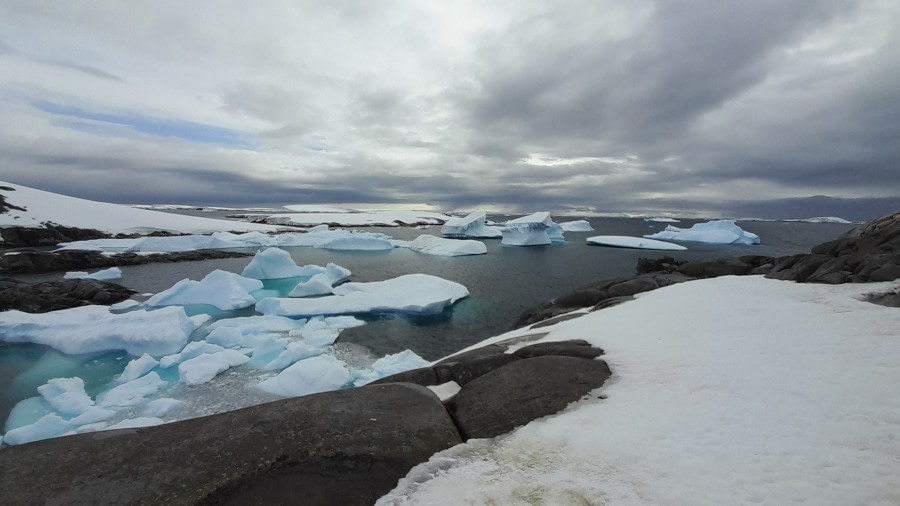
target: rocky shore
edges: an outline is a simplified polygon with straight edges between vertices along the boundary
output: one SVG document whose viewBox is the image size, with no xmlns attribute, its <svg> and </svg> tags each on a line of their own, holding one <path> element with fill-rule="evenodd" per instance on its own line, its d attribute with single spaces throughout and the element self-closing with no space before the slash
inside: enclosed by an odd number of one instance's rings
<svg viewBox="0 0 900 506">
<path fill-rule="evenodd" d="M 582 341 L 527 345 L 544 334 L 536 334 L 451 357 L 431 367 L 401 373 L 368 386 L 283 400 L 225 413 L 153 427 L 80 434 L 0 449 L 0 496 L 2 504 L 253 504 L 368 505 L 392 489 L 409 470 L 435 453 L 476 437 L 495 437 L 539 417 L 555 413 L 603 384 L 610 374 L 607 364 L 594 358 L 604 353 Z M 426 386 L 455 380 L 461 389 L 444 402 Z"/>
<path fill-rule="evenodd" d="M 107 268 L 155 263 L 164 263 L 245 257 L 252 256 L 252 253 L 217 250 L 203 250 L 168 253 L 157 253 L 141 255 L 131 252 L 112 254 L 106 254 L 96 251 L 69 250 L 55 251 L 38 251 L 28 250 L 0 256 L 0 274 L 23 274 Z"/>
<path fill-rule="evenodd" d="M 636 294 L 686 281 L 730 275 L 763 275 L 767 278 L 800 282 L 836 284 L 887 281 L 900 278 L 900 211 L 874 220 L 857 227 L 834 240 L 815 246 L 810 253 L 779 257 L 772 257 L 753 255 L 714 261 L 682 262 L 669 257 L 639 260 L 635 276 L 601 281 L 585 286 L 523 313 L 512 328 L 520 328 L 553 319 L 582 308 L 600 309 L 631 299 Z M 885 294 L 876 301 L 886 305 L 897 304 L 896 295 Z"/>
</svg>

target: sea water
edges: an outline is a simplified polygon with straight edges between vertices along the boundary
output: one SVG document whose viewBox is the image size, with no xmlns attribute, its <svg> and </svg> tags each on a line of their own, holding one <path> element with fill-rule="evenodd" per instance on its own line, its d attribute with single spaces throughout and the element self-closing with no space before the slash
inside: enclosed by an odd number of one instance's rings
<svg viewBox="0 0 900 506">
<path fill-rule="evenodd" d="M 462 283 L 471 294 L 441 314 L 428 316 L 380 315 L 361 316 L 368 325 L 342 331 L 338 340 L 342 360 L 351 361 L 362 355 L 378 357 L 408 349 L 431 361 L 509 329 L 523 311 L 596 280 L 632 276 L 638 259 L 671 256 L 678 260 L 708 260 L 752 254 L 777 256 L 808 252 L 812 246 L 835 238 L 853 227 L 845 224 L 788 222 L 739 222 L 743 229 L 761 236 L 762 244 L 753 246 L 685 243 L 689 251 L 667 252 L 588 246 L 584 239 L 593 235 L 616 235 L 639 236 L 663 230 L 665 224 L 622 218 L 589 218 L 595 232 L 566 233 L 566 243 L 527 247 L 504 246 L 497 240 L 484 240 L 488 250 L 486 256 L 442 257 L 426 255 L 400 248 L 386 251 L 336 251 L 311 248 L 287 248 L 297 265 L 335 263 L 352 270 L 351 281 L 377 281 L 412 273 L 425 273 Z M 122 371 L 129 358 L 123 352 L 75 356 L 65 355 L 43 346 L 25 344 L 0 344 L 0 421 L 5 420 L 10 409 L 20 400 L 37 395 L 36 388 L 51 378 L 77 376 L 85 380 L 87 392 L 93 395 Z M 122 284 L 140 293 L 157 293 L 185 278 L 198 280 L 216 268 L 240 274 L 250 257 L 123 267 Z M 409 241 L 422 233 L 440 235 L 440 226 L 425 228 L 365 228 Z M 230 391 L 230 384 L 245 380 L 237 370 L 204 387 L 211 394 Z M 32 281 L 63 278 L 61 273 L 21 276 L 17 278 Z M 265 288 L 282 291 L 291 289 L 281 281 L 270 281 Z M 224 313 L 216 317 L 245 316 L 253 312 L 245 309 L 236 314 Z M 696 220 L 683 220 L 678 227 L 690 227 Z M 253 400 L 243 400 L 238 405 L 245 405 Z M 507 217 L 491 217 L 500 222 Z"/>
</svg>

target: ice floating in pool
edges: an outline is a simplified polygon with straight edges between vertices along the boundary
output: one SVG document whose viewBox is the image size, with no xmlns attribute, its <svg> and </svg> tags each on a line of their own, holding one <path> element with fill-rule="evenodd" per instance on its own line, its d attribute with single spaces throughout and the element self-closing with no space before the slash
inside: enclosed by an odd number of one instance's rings
<svg viewBox="0 0 900 506">
<path fill-rule="evenodd" d="M 745 231 L 735 224 L 734 220 L 715 220 L 703 223 L 698 223 L 687 229 L 680 228 L 670 225 L 660 232 L 643 236 L 650 239 L 673 240 L 721 244 L 738 244 L 749 245 L 760 244 L 760 239 L 758 235 Z"/>
<path fill-rule="evenodd" d="M 441 234 L 449 237 L 460 238 L 498 238 L 503 235 L 499 227 L 486 225 L 486 214 L 483 212 L 473 212 L 464 217 L 455 217 L 450 219 L 445 222 L 441 229 Z"/>
<path fill-rule="evenodd" d="M 39 440 L 51 438 L 74 433 L 74 428 L 71 423 L 53 412 L 42 417 L 34 423 L 10 430 L 3 436 L 3 442 L 10 445 L 17 445 Z"/>
<path fill-rule="evenodd" d="M 122 373 L 117 379 L 120 383 L 128 382 L 138 378 L 149 372 L 159 365 L 159 361 L 148 354 L 145 354 L 140 357 L 129 362 Z"/>
<path fill-rule="evenodd" d="M 110 267 L 110 268 L 91 273 L 79 271 L 68 272 L 64 275 L 64 279 L 90 279 L 104 281 L 108 281 L 122 278 L 122 271 L 117 267 Z"/>
<path fill-rule="evenodd" d="M 324 273 L 313 276 L 307 281 L 299 283 L 294 287 L 288 295 L 290 297 L 306 297 L 333 294 L 333 288 L 331 279 Z"/>
<path fill-rule="evenodd" d="M 252 279 L 221 270 L 216 270 L 206 275 L 200 282 L 187 279 L 181 280 L 170 288 L 153 296 L 144 303 L 148 306 L 155 306 L 205 304 L 214 306 L 222 310 L 232 310 L 252 306 L 257 300 L 249 293 L 263 288 L 263 283 L 257 279 Z"/>
<path fill-rule="evenodd" d="M 593 245 L 626 248 L 656 250 L 680 251 L 687 250 L 687 247 L 672 243 L 650 239 L 626 236 L 594 236 L 586 239 L 587 244 Z"/>
<path fill-rule="evenodd" d="M 303 316 L 398 312 L 428 314 L 440 313 L 443 309 L 468 295 L 468 291 L 463 285 L 434 276 L 423 274 L 410 274 L 384 281 L 367 283 L 348 283 L 334 288 L 334 295 L 316 298 L 266 298 L 257 303 L 256 310 L 266 315 Z"/>
<path fill-rule="evenodd" d="M 329 355 L 320 355 L 299 361 L 285 369 L 276 376 L 263 381 L 259 384 L 259 388 L 270 393 L 286 397 L 298 396 L 338 389 L 345 385 L 351 378 L 350 373 L 341 361 Z"/>
<path fill-rule="evenodd" d="M 408 249 L 422 253 L 440 256 L 455 256 L 478 255 L 487 253 L 487 249 L 484 243 L 475 240 L 445 239 L 430 235 L 420 235 L 414 240 L 408 243 Z"/>
<path fill-rule="evenodd" d="M 228 349 L 211 354 L 202 354 L 190 359 L 186 360 L 179 364 L 178 368 L 180 381 L 188 385 L 197 385 L 205 383 L 211 380 L 216 376 L 232 367 L 244 364 L 250 360 L 247 356 L 235 350 Z"/>
<path fill-rule="evenodd" d="M 221 346 L 204 341 L 193 341 L 186 344 L 180 352 L 162 357 L 159 364 L 163 368 L 168 368 L 203 354 L 213 354 L 225 349 Z"/>
<path fill-rule="evenodd" d="M 354 382 L 354 386 L 360 386 L 390 375 L 410 370 L 428 366 L 430 363 L 409 349 L 395 354 L 385 356 L 375 361 L 372 365 L 369 370 L 363 371 Z"/>
<path fill-rule="evenodd" d="M 74 415 L 79 415 L 94 405 L 94 401 L 85 392 L 83 379 L 76 377 L 70 378 L 58 378 L 52 379 L 37 389 L 39 394 L 56 410 L 63 414 Z"/>
<path fill-rule="evenodd" d="M 560 223 L 559 225 L 563 230 L 565 232 L 590 232 L 594 230 L 590 224 L 587 220 L 575 220 L 577 221 L 572 221 Z"/>
<path fill-rule="evenodd" d="M 17 311 L 0 312 L 0 341 L 13 343 L 26 342 L 46 345 L 68 354 L 79 354 L 105 351 L 122 350 L 136 356 L 147 354 L 156 357 L 176 352 L 182 348 L 192 334 L 203 322 L 205 317 L 188 317 L 181 307 L 167 307 L 152 311 L 139 310 L 120 314 L 111 313 L 106 306 L 92 305 L 39 314 L 34 314 Z"/>
<path fill-rule="evenodd" d="M 145 397 L 156 393 L 168 383 L 161 379 L 159 375 L 155 372 L 151 372 L 139 378 L 117 386 L 105 392 L 101 393 L 97 396 L 97 404 L 102 407 L 125 407 L 137 405 L 145 401 Z"/>
</svg>

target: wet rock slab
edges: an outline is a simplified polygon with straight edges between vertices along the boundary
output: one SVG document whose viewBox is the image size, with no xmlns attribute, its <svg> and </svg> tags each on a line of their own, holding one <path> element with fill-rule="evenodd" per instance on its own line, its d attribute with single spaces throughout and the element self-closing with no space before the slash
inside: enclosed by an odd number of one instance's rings
<svg viewBox="0 0 900 506">
<path fill-rule="evenodd" d="M 74 279 L 34 283 L 28 283 L 8 278 L 0 278 L 0 311 L 9 310 L 17 310 L 33 313 L 41 313 L 93 304 L 110 305 L 127 299 L 136 292 L 118 284 L 104 281 L 85 279 Z"/>
<path fill-rule="evenodd" d="M 440 401 L 426 388 L 410 384 L 389 384 L 332 392 L 280 401 L 222 414 L 148 428 L 92 433 L 52 439 L 0 450 L 0 504 L 273 504 L 340 505 L 370 504 L 393 487 L 415 464 L 425 461 L 433 454 L 463 441 Z"/>
</svg>

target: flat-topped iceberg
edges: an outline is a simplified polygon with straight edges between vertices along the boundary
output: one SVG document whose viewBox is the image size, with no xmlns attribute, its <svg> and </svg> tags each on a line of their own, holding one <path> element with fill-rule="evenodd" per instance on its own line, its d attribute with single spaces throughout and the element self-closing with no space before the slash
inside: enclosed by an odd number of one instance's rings
<svg viewBox="0 0 900 506">
<path fill-rule="evenodd" d="M 451 218 L 444 223 L 441 229 L 441 234 L 445 236 L 459 238 L 500 238 L 502 233 L 499 227 L 486 225 L 486 214 L 483 212 L 473 212 L 463 217 L 455 217 Z"/>
<path fill-rule="evenodd" d="M 564 232 L 590 232 L 594 230 L 590 223 L 586 220 L 577 220 L 573 221 L 558 223 Z"/>
<path fill-rule="evenodd" d="M 108 281 L 122 278 L 122 271 L 117 267 L 110 267 L 110 268 L 90 273 L 79 271 L 68 272 L 64 275 L 64 279 L 90 279 L 104 281 Z"/>
<path fill-rule="evenodd" d="M 251 292 L 262 289 L 264 284 L 257 279 L 252 279 L 221 270 L 214 270 L 199 281 L 183 279 L 168 289 L 153 296 L 144 303 L 150 306 L 161 306 L 202 304 L 211 305 L 222 310 L 232 310 L 252 306 L 256 301 Z"/>
<path fill-rule="evenodd" d="M 188 317 L 182 307 L 167 307 L 152 311 L 141 310 L 118 314 L 111 313 L 106 306 L 91 305 L 39 314 L 34 314 L 15 311 L 0 312 L 0 341 L 13 343 L 26 342 L 46 345 L 68 354 L 79 354 L 105 351 L 122 350 L 139 357 L 145 353 L 155 357 L 177 352 L 182 348 L 192 334 L 204 320 L 197 317 Z"/>
<path fill-rule="evenodd" d="M 586 244 L 593 245 L 624 248 L 675 251 L 680 251 L 687 250 L 687 248 L 677 244 L 651 239 L 626 236 L 594 236 L 586 239 Z"/>
<path fill-rule="evenodd" d="M 538 212 L 530 215 L 507 221 L 501 229 L 503 238 L 501 243 L 505 245 L 522 246 L 549 245 L 553 241 L 564 240 L 562 229 L 552 220 L 549 212 Z"/>
<path fill-rule="evenodd" d="M 735 224 L 735 220 L 716 220 L 703 223 L 698 223 L 687 229 L 680 228 L 670 225 L 660 232 L 643 236 L 648 239 L 671 240 L 723 244 L 735 244 L 752 245 L 760 243 L 760 238 L 755 234 L 745 231 Z"/>
<path fill-rule="evenodd" d="M 388 250 L 393 248 L 392 238 L 385 234 L 372 232 L 352 231 L 340 229 L 329 229 L 327 225 L 321 225 L 311 228 L 305 233 L 299 233 L 285 234 L 278 237 L 278 245 L 284 247 L 313 247 L 322 249 L 341 250 Z"/>
<path fill-rule="evenodd" d="M 409 249 L 421 253 L 442 256 L 455 256 L 478 255 L 487 254 L 487 248 L 485 244 L 480 241 L 459 239 L 447 239 L 429 235 L 420 235 L 414 240 L 409 242 L 407 246 Z"/>
<path fill-rule="evenodd" d="M 440 313 L 443 309 L 468 295 L 468 291 L 463 285 L 434 276 L 423 274 L 410 274 L 384 281 L 365 283 L 348 283 L 334 288 L 334 295 L 316 298 L 266 298 L 256 304 L 256 310 L 266 315 L 277 315 L 297 317 L 303 316 L 401 312 L 406 313 L 431 314 Z"/>
</svg>

